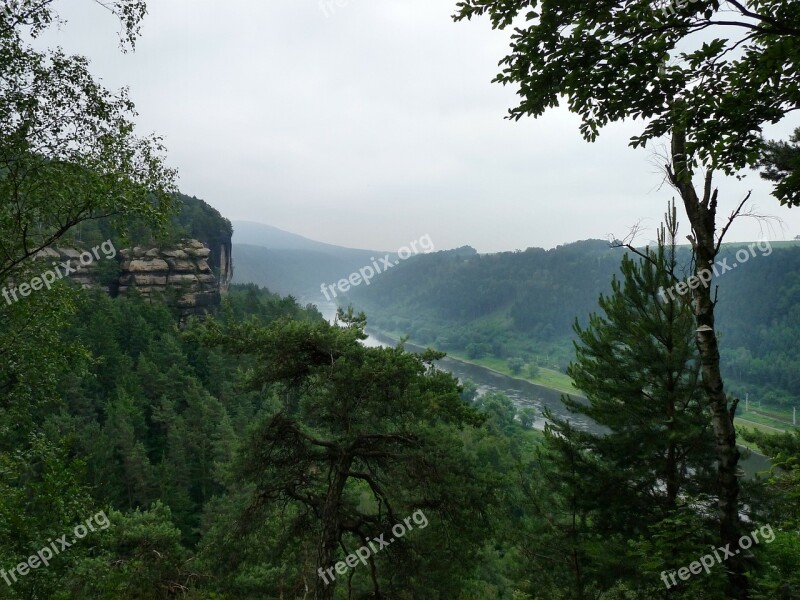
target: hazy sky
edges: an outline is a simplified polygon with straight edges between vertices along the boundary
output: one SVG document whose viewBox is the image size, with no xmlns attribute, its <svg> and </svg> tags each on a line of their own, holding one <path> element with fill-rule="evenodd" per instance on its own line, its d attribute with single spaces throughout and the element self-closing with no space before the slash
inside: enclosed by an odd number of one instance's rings
<svg viewBox="0 0 800 600">
<path fill-rule="evenodd" d="M 318 240 L 351 247 L 393 250 L 428 233 L 439 250 L 469 244 L 484 252 L 553 246 L 581 239 L 623 235 L 639 220 L 648 230 L 639 241 L 651 240 L 673 190 L 663 185 L 655 150 L 628 149 L 627 139 L 642 128 L 641 122 L 608 127 L 594 145 L 582 140 L 576 118 L 560 108 L 537 120 L 510 121 L 503 118 L 515 99 L 515 90 L 490 83 L 507 48 L 508 33 L 492 31 L 487 20 L 455 24 L 451 19 L 456 0 L 326 0 L 166 0 L 151 0 L 136 53 L 122 54 L 117 47 L 117 22 L 91 0 L 62 0 L 56 4 L 69 23 L 45 41 L 91 58 L 93 71 L 112 89 L 127 85 L 137 105 L 141 133 L 156 132 L 166 137 L 170 165 L 179 168 L 181 191 L 204 199 L 229 218 L 259 221 Z M 720 182 L 721 215 L 726 216 L 750 188 L 757 212 L 781 217 L 785 224 L 763 232 L 768 239 L 785 239 L 800 234 L 800 209 L 781 208 L 754 172 L 743 181 Z M 758 239 L 763 228 L 751 218 L 733 226 L 728 241 Z M 786 138 L 800 118 L 768 131 L 771 136 Z"/>
</svg>

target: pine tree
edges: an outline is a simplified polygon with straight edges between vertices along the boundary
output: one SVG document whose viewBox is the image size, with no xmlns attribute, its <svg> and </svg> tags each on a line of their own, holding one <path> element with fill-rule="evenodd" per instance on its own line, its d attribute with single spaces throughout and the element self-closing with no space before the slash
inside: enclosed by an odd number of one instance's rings
<svg viewBox="0 0 800 600">
<path fill-rule="evenodd" d="M 463 584 L 465 573 L 469 573 L 489 529 L 486 519 L 486 504 L 494 502 L 496 474 L 476 469 L 475 460 L 465 451 L 462 430 L 480 426 L 485 420 L 460 397 L 456 378 L 433 367 L 433 361 L 445 355 L 430 350 L 418 356 L 398 348 L 364 348 L 366 316 L 351 313 L 338 315 L 340 324 L 279 320 L 266 327 L 236 326 L 221 336 L 212 333 L 207 342 L 222 345 L 232 354 L 257 356 L 258 364 L 251 374 L 249 387 L 279 399 L 274 411 L 259 422 L 244 449 L 239 480 L 255 490 L 239 525 L 246 538 L 257 537 L 274 515 L 276 507 L 289 508 L 290 518 L 283 529 L 293 537 L 272 560 L 278 563 L 298 549 L 288 547 L 307 544 L 311 550 L 301 576 L 316 600 L 333 599 L 337 586 L 346 586 L 361 597 L 396 597 L 411 590 L 424 590 L 428 598 L 450 598 Z M 332 567 L 379 534 L 390 531 L 415 511 L 422 511 L 440 526 L 438 534 L 420 531 L 396 541 L 344 575 Z"/>
<path fill-rule="evenodd" d="M 568 412 L 587 417 L 603 427 L 603 432 L 587 432 L 550 414 L 541 464 L 545 480 L 554 468 L 561 477 L 556 484 L 544 482 L 541 486 L 561 496 L 580 499 L 567 505 L 571 557 L 566 560 L 575 574 L 576 597 L 581 597 L 590 579 L 603 590 L 617 579 L 636 578 L 637 566 L 622 561 L 628 541 L 647 536 L 651 528 L 674 516 L 689 505 L 694 506 L 713 490 L 713 436 L 708 406 L 702 391 L 694 332 L 693 312 L 689 303 L 663 293 L 678 280 L 675 244 L 677 226 L 673 204 L 659 234 L 658 248 L 641 251 L 638 262 L 626 254 L 621 261 L 621 279 L 614 278 L 611 293 L 598 301 L 604 315 L 592 314 L 585 329 L 576 322 L 576 359 L 567 370 L 586 398 L 562 397 Z M 554 525 L 565 528 L 565 514 L 549 515 Z"/>
</svg>

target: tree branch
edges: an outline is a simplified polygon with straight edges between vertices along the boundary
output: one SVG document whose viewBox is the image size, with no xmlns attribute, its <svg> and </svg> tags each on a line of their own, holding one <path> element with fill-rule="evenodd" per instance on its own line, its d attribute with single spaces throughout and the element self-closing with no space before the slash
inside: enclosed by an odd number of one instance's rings
<svg viewBox="0 0 800 600">
<path fill-rule="evenodd" d="M 715 248 L 715 254 L 719 253 L 720 248 L 724 237 L 735 219 L 739 214 L 744 205 L 750 197 L 753 191 L 749 191 L 745 197 L 738 206 L 732 213 L 729 218 L 726 224 L 723 228 L 719 236 L 718 241 Z"/>
</svg>

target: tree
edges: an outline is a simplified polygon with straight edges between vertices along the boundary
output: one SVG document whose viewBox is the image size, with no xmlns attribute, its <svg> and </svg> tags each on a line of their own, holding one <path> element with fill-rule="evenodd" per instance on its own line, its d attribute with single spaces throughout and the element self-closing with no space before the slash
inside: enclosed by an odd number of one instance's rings
<svg viewBox="0 0 800 600">
<path fill-rule="evenodd" d="M 254 485 L 254 494 L 241 523 L 245 533 L 257 530 L 275 507 L 292 505 L 295 517 L 285 527 L 310 542 L 313 549 L 312 563 L 304 567 L 316 599 L 332 599 L 336 584 L 331 571 L 340 550 L 347 554 L 381 532 L 387 532 L 416 510 L 421 510 L 442 524 L 452 522 L 462 539 L 459 545 L 438 540 L 436 552 L 413 551 L 414 544 L 399 540 L 349 575 L 348 586 L 357 585 L 377 597 L 418 586 L 430 588 L 436 573 L 436 585 L 448 593 L 460 586 L 457 571 L 445 566 L 459 552 L 460 569 L 470 563 L 470 553 L 463 553 L 468 539 L 480 546 L 482 514 L 491 483 L 476 475 L 457 430 L 469 426 L 478 426 L 483 420 L 459 395 L 458 383 L 451 375 L 433 368 L 433 361 L 445 355 L 430 350 L 418 356 L 398 348 L 366 348 L 358 342 L 364 338 L 365 317 L 351 312 L 338 314 L 340 325 L 280 320 L 265 328 L 235 327 L 221 335 L 212 328 L 206 342 L 225 347 L 234 354 L 255 355 L 259 362 L 249 382 L 253 390 L 271 390 L 273 410 L 255 430 L 240 468 L 241 479 Z M 393 556 L 389 573 L 386 559 Z"/>
<path fill-rule="evenodd" d="M 773 194 L 783 203 L 793 206 L 800 204 L 800 127 L 794 131 L 788 143 L 781 141 L 771 141 L 767 142 L 759 163 L 762 168 L 761 178 L 775 182 Z M 800 239 L 799 235 L 794 239 Z"/>
<path fill-rule="evenodd" d="M 519 357 L 513 357 L 508 359 L 507 363 L 512 374 L 516 375 L 520 373 L 525 363 L 523 359 Z"/>
<path fill-rule="evenodd" d="M 475 405 L 478 410 L 487 415 L 489 415 L 494 426 L 500 431 L 509 433 L 515 429 L 517 425 L 515 422 L 517 412 L 513 402 L 507 395 L 501 392 L 488 392 L 476 400 Z"/>
<path fill-rule="evenodd" d="M 536 410 L 531 407 L 525 407 L 519 411 L 520 423 L 523 429 L 528 430 L 533 429 L 536 419 Z"/>
<path fill-rule="evenodd" d="M 478 388 L 474 381 L 470 379 L 466 379 L 461 385 L 460 393 L 460 397 L 467 403 L 473 403 L 478 395 Z"/>
<path fill-rule="evenodd" d="M 0 287 L 15 289 L 46 268 L 31 260 L 43 249 L 65 238 L 74 226 L 100 217 L 115 217 L 118 224 L 143 223 L 156 228 L 166 223 L 173 201 L 175 171 L 165 166 L 161 141 L 157 136 L 139 137 L 133 134 L 135 111 L 126 91 L 109 92 L 91 75 L 86 58 L 66 55 L 62 49 L 36 50 L 30 42 L 59 20 L 50 0 L 4 2 L 0 8 Z M 82 460 L 74 456 L 69 443 L 60 439 L 44 421 L 55 414 L 65 389 L 85 373 L 87 352 L 63 335 L 74 314 L 78 295 L 61 281 L 43 290 L 41 279 L 35 293 L 14 304 L 0 303 L 0 463 L 5 471 L 0 516 L 4 530 L 13 540 L 12 551 L 3 539 L 0 550 L 5 564 L 32 551 L 31 546 L 61 534 L 69 521 L 82 517 L 89 503 Z M 114 0 L 99 3 L 120 17 L 122 45 L 132 48 L 147 6 L 140 0 Z M 64 579 L 60 567 L 38 571 L 10 592 L 15 597 L 56 597 Z M 28 468 L 6 469 L 9 464 L 23 465 L 27 458 Z M 124 419 L 120 419 L 120 431 L 126 431 Z M 79 559 L 79 549 L 68 560 Z"/>
<path fill-rule="evenodd" d="M 69 531 L 89 515 L 93 507 L 87 491 L 82 484 L 80 462 L 69 456 L 69 451 L 63 443 L 55 444 L 39 433 L 32 435 L 24 447 L 8 452 L 0 449 L 0 469 L 3 474 L 0 487 L 0 568 L 7 579 L 11 568 L 62 534 Z M 0 580 L 3 589 L 2 597 L 9 600 L 23 600 L 40 597 L 55 598 L 59 592 L 75 561 L 80 559 L 86 548 L 77 543 L 64 558 L 59 557 L 49 568 L 30 571 L 26 577 L 20 577 L 18 581 Z"/>
<path fill-rule="evenodd" d="M 528 378 L 533 379 L 537 378 L 540 374 L 540 370 L 539 366 L 533 363 L 528 364 L 527 372 Z"/>
<path fill-rule="evenodd" d="M 4 3 L 0 16 L 0 214 L 0 287 L 13 289 L 27 281 L 40 268 L 31 260 L 40 251 L 58 241 L 79 223 L 111 215 L 122 225 L 137 220 L 156 228 L 166 223 L 171 209 L 175 172 L 163 165 L 163 148 L 158 137 L 138 138 L 133 133 L 134 107 L 125 90 L 113 95 L 92 77 L 85 57 L 65 55 L 61 49 L 36 51 L 28 41 L 59 20 L 50 0 Z M 32 353 L 19 361 L 19 340 L 40 335 L 39 322 L 53 329 L 74 306 L 72 297 L 57 283 L 10 307 L 0 302 L 0 355 L 4 355 L 4 372 L 0 374 L 0 385 L 8 396 L 25 383 L 25 371 L 51 372 L 53 364 L 61 362 L 52 355 L 80 353 L 80 349 L 41 343 L 46 352 Z M 141 0 L 117 0 L 100 4 L 121 18 L 123 44 L 133 47 L 146 6 Z"/>
<path fill-rule="evenodd" d="M 6 3 L 0 14 L 0 129 L 0 251 L 0 282 L 4 283 L 42 249 L 53 244 L 81 222 L 102 217 L 114 217 L 122 231 L 134 220 L 156 227 L 164 226 L 172 208 L 175 172 L 164 165 L 164 148 L 158 136 L 137 137 L 134 133 L 135 108 L 125 89 L 114 94 L 103 87 L 90 73 L 85 57 L 66 55 L 61 49 L 35 50 L 25 39 L 38 37 L 48 26 L 59 20 L 50 0 Z M 133 47 L 146 6 L 142 0 L 118 0 L 101 4 L 121 18 L 123 44 Z"/>
<path fill-rule="evenodd" d="M 655 502 L 663 513 L 674 509 L 681 495 L 690 490 L 695 494 L 708 491 L 706 478 L 713 465 L 713 438 L 710 430 L 708 410 L 699 379 L 699 358 L 693 340 L 695 327 L 691 308 L 686 302 L 670 299 L 663 291 L 677 279 L 676 241 L 677 225 L 674 204 L 667 216 L 668 224 L 660 230 L 658 249 L 646 251 L 648 258 L 636 263 L 626 254 L 621 262 L 622 281 L 614 277 L 611 295 L 600 297 L 599 303 L 604 315 L 591 314 L 588 327 L 584 329 L 576 322 L 576 359 L 566 371 L 589 402 L 566 397 L 564 403 L 570 412 L 583 415 L 611 430 L 608 434 L 581 433 L 582 443 L 608 467 L 606 493 L 598 495 L 611 505 L 615 490 L 625 490 L 625 503 L 639 501 L 651 505 Z M 630 511 L 639 519 L 644 505 Z M 623 487 L 613 483 L 615 478 L 622 478 Z"/>
<path fill-rule="evenodd" d="M 503 69 L 494 81 L 518 86 L 519 104 L 510 110 L 510 119 L 540 115 L 566 97 L 570 110 L 581 116 L 581 131 L 587 140 L 595 140 L 602 126 L 631 117 L 648 121 L 643 131 L 630 142 L 636 148 L 667 134 L 671 137 L 666 180 L 679 192 L 692 228 L 690 239 L 695 255 L 695 276 L 700 276 L 715 259 L 726 231 L 750 195 L 744 198 L 718 235 L 716 229 L 718 198 L 712 184 L 715 170 L 729 175 L 758 164 L 766 144 L 761 136 L 762 125 L 777 121 L 800 106 L 800 86 L 794 74 L 800 66 L 799 27 L 800 1 L 770 0 L 755 2 L 679 1 L 625 0 L 594 2 L 519 0 L 464 0 L 458 3 L 457 21 L 487 14 L 496 28 L 514 27 L 510 54 L 500 61 Z M 719 366 L 719 353 L 710 285 L 703 285 L 693 291 L 703 385 L 712 407 L 718 462 L 720 538 L 725 545 L 738 541 L 739 517 L 738 453 L 733 418 L 736 406 L 729 406 Z M 748 597 L 744 563 L 739 556 L 731 560 L 729 595 L 733 598 Z M 706 170 L 699 180 L 700 193 L 694 183 L 697 170 Z M 780 201 L 791 204 L 796 198 L 783 196 Z M 709 40 L 707 34 L 719 33 L 719 37 Z"/>
<path fill-rule="evenodd" d="M 752 503 L 751 519 L 768 524 L 774 531 L 775 540 L 762 550 L 754 587 L 754 598 L 760 599 L 775 598 L 794 598 L 800 591 L 800 578 L 796 566 L 800 557 L 800 534 L 797 529 L 800 522 L 800 429 L 790 433 L 768 434 L 754 430 L 744 430 L 742 437 L 748 441 L 757 444 L 758 448 L 773 461 L 768 478 L 757 481 L 757 494 Z"/>
<path fill-rule="evenodd" d="M 97 532 L 92 556 L 78 560 L 69 575 L 63 578 L 58 593 L 50 597 L 56 600 L 66 600 L 77 597 L 90 598 L 105 598 L 109 600 L 158 600 L 186 595 L 193 585 L 197 576 L 187 552 L 180 544 L 180 531 L 174 526 L 170 509 L 159 502 L 155 502 L 148 510 L 137 510 L 126 513 L 113 510 L 107 516 L 108 528 Z"/>
<path fill-rule="evenodd" d="M 590 597 L 591 589 L 608 591 L 610 586 L 626 582 L 657 595 L 661 585 L 657 575 L 645 577 L 646 566 L 619 559 L 627 553 L 628 541 L 642 537 L 664 540 L 680 516 L 697 512 L 714 490 L 713 438 L 709 422 L 709 409 L 700 383 L 698 354 L 694 343 L 694 321 L 691 307 L 685 302 L 671 300 L 661 292 L 675 280 L 677 266 L 675 240 L 677 226 L 674 204 L 667 216 L 668 225 L 660 230 L 658 247 L 636 262 L 627 255 L 622 258 L 621 279 L 613 278 L 611 294 L 600 296 L 602 315 L 592 314 L 585 329 L 576 322 L 576 359 L 567 370 L 587 400 L 563 396 L 562 401 L 570 413 L 586 416 L 605 429 L 601 434 L 575 429 L 569 421 L 549 414 L 540 466 L 545 470 L 537 487 L 547 497 L 562 496 L 555 506 L 569 507 L 565 517 L 546 512 L 571 541 L 560 550 L 568 556 L 576 597 Z M 663 559 L 676 568 L 674 548 L 656 545 L 649 554 Z M 606 540 L 606 548 L 601 554 L 591 549 L 599 539 Z M 676 537 L 688 542 L 688 531 L 680 531 Z M 533 564 L 540 569 L 549 568 L 534 557 Z M 673 524 L 655 536 L 665 523 Z M 563 470 L 563 482 L 554 483 Z"/>
<path fill-rule="evenodd" d="M 744 429 L 742 438 L 757 445 L 760 450 L 773 461 L 769 479 L 768 493 L 766 501 L 755 503 L 754 512 L 763 520 L 789 530 L 797 531 L 800 524 L 800 430 L 779 434 L 768 434 L 755 430 Z"/>
<path fill-rule="evenodd" d="M 496 29 L 514 28 L 510 53 L 501 62 L 503 69 L 494 81 L 518 86 L 519 104 L 509 111 L 509 117 L 517 120 L 526 115 L 539 116 L 566 97 L 570 109 L 581 117 L 584 138 L 594 141 L 604 125 L 629 118 L 648 120 L 643 132 L 630 141 L 634 147 L 672 133 L 679 123 L 686 132 L 685 157 L 694 168 L 701 162 L 729 174 L 746 167 L 756 165 L 763 149 L 762 124 L 775 122 L 800 105 L 800 87 L 794 74 L 800 65 L 800 50 L 798 46 L 800 5 L 797 0 L 731 1 L 725 2 L 673 0 L 619 0 L 591 3 L 565 1 L 542 3 L 538 0 L 463 0 L 458 2 L 457 21 L 487 14 Z"/>
<path fill-rule="evenodd" d="M 736 431 L 733 423 L 738 399 L 734 399 L 729 405 L 720 368 L 720 356 L 715 324 L 716 294 L 712 300 L 710 267 L 718 255 L 725 233 L 739 213 L 749 195 L 739 204 L 720 233 L 716 235 L 717 190 L 712 190 L 712 169 L 706 170 L 701 197 L 693 184 L 693 169 L 687 157 L 686 132 L 682 125 L 677 124 L 672 136 L 671 154 L 673 165 L 667 167 L 668 180 L 679 191 L 692 228 L 692 235 L 688 236 L 694 255 L 694 287 L 691 292 L 696 324 L 696 342 L 700 357 L 703 386 L 711 407 L 718 464 L 717 490 L 720 537 L 723 544 L 736 545 L 740 536 L 738 463 L 740 455 L 736 442 Z M 728 597 L 742 600 L 748 598 L 748 583 L 745 573 L 744 557 L 737 555 L 730 559 Z"/>
</svg>

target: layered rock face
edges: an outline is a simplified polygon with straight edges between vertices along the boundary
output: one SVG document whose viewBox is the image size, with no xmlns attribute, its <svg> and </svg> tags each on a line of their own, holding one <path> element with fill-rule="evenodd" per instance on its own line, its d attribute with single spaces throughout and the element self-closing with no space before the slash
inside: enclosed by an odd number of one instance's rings
<svg viewBox="0 0 800 600">
<path fill-rule="evenodd" d="M 160 294 L 179 310 L 182 321 L 192 315 L 202 316 L 212 307 L 220 304 L 220 294 L 227 290 L 230 279 L 229 254 L 224 263 L 221 259 L 218 269 L 221 278 L 216 277 L 208 261 L 212 251 L 201 242 L 193 239 L 183 241 L 174 248 L 148 248 L 137 247 L 121 250 L 122 263 L 117 294 L 125 294 L 130 288 L 134 288 L 148 299 Z"/>
<path fill-rule="evenodd" d="M 37 259 L 46 261 L 53 266 L 67 264 L 69 268 L 59 267 L 59 273 L 63 272 L 72 281 L 84 287 L 99 287 L 112 296 L 123 295 L 133 288 L 151 301 L 165 301 L 178 310 L 182 323 L 191 315 L 203 317 L 211 308 L 220 305 L 221 295 L 227 291 L 232 275 L 230 244 L 224 244 L 215 252 L 196 239 L 188 239 L 168 248 L 150 248 L 138 247 L 117 251 L 111 246 L 104 246 L 105 252 L 91 252 L 69 247 L 48 248 L 38 253 Z M 209 263 L 210 259 L 215 261 L 213 270 Z M 114 261 L 111 269 L 106 261 Z"/>
</svg>

